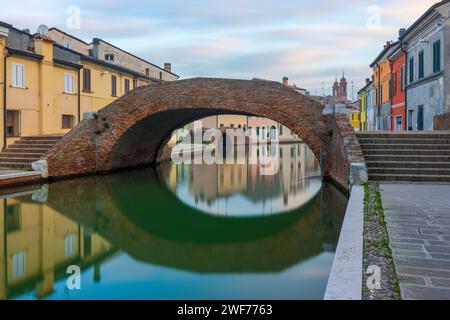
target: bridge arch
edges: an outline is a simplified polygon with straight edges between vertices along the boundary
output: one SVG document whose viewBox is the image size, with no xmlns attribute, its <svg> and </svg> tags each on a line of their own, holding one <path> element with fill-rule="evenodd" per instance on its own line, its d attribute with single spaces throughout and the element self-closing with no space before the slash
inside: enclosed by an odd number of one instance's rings
<svg viewBox="0 0 450 320">
<path fill-rule="evenodd" d="M 334 129 L 336 123 L 348 131 L 349 125 L 345 126 L 346 121 L 336 122 L 334 117 L 322 116 L 323 106 L 317 102 L 277 82 L 258 80 L 244 80 L 195 78 L 167 83 L 156 84 L 136 89 L 104 108 L 92 119 L 84 120 L 51 149 L 45 157 L 48 164 L 48 173 L 51 178 L 56 178 L 106 172 L 132 167 L 154 164 L 160 159 L 163 148 L 174 130 L 197 119 L 219 114 L 237 114 L 269 118 L 282 124 L 290 129 L 309 146 L 319 160 L 322 154 L 324 165 L 324 174 L 333 178 L 345 187 L 350 160 L 345 143 L 335 145 L 333 134 L 342 134 Z M 344 167 L 344 172 L 332 164 L 332 160 Z"/>
</svg>

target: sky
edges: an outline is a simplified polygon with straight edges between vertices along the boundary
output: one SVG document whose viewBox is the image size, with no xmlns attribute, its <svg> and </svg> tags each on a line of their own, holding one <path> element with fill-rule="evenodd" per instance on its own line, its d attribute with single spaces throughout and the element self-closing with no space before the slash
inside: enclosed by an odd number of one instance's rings
<svg viewBox="0 0 450 320">
<path fill-rule="evenodd" d="M 59 28 L 88 42 L 95 38 L 101 38 L 158 65 L 171 61 L 173 70 L 183 78 L 200 77 L 213 77 L 247 79 L 258 78 L 279 81 L 285 76 L 289 77 L 289 81 L 318 95 L 331 93 L 331 87 L 336 76 L 341 77 L 344 69 L 349 85 L 349 98 L 357 96 L 357 92 L 371 74 L 369 66 L 381 50 L 386 41 L 397 40 L 399 28 L 407 28 L 438 0 L 207 0 L 135 0 L 131 1 L 101 0 L 63 0 L 55 1 L 39 0 L 0 0 L 1 5 L 0 20 L 11 24 L 20 29 L 28 28 L 34 33 L 41 24 Z"/>
</svg>

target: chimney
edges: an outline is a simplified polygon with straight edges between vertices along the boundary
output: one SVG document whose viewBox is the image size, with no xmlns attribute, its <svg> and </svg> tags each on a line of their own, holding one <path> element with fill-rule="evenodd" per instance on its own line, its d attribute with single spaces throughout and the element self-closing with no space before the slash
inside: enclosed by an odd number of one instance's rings
<svg viewBox="0 0 450 320">
<path fill-rule="evenodd" d="M 168 72 L 172 72 L 172 68 L 171 63 L 165 63 L 164 66 L 164 70 L 166 70 Z"/>
<path fill-rule="evenodd" d="M 289 81 L 288 77 L 283 77 L 283 85 L 288 86 L 288 79 Z"/>
<path fill-rule="evenodd" d="M 366 78 L 366 84 L 369 84 L 370 82 L 370 78 Z"/>
<path fill-rule="evenodd" d="M 391 41 L 387 41 L 385 45 L 384 44 L 384 48 L 385 48 L 391 44 L 392 42 Z"/>
<path fill-rule="evenodd" d="M 25 33 L 30 34 L 30 29 L 23 29 L 22 31 Z"/>
<path fill-rule="evenodd" d="M 406 29 L 405 28 L 401 28 L 400 30 L 399 28 L 399 39 L 401 39 L 406 32 Z"/>
</svg>

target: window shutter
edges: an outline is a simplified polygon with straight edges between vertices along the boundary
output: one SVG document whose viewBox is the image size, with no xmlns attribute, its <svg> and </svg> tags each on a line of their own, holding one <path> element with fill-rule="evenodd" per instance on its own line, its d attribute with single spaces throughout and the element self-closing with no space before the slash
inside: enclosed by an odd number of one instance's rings
<svg viewBox="0 0 450 320">
<path fill-rule="evenodd" d="M 19 78 L 18 85 L 19 87 L 23 87 L 25 86 L 24 83 L 24 65 L 19 65 L 18 72 L 19 77 L 17 78 Z"/>
<path fill-rule="evenodd" d="M 18 86 L 18 65 L 14 63 L 13 63 L 11 68 L 12 72 L 11 77 L 11 85 L 14 86 Z"/>
<path fill-rule="evenodd" d="M 116 76 L 112 75 L 111 78 L 112 84 L 111 82 L 112 90 L 112 96 L 117 96 L 117 80 Z"/>
</svg>

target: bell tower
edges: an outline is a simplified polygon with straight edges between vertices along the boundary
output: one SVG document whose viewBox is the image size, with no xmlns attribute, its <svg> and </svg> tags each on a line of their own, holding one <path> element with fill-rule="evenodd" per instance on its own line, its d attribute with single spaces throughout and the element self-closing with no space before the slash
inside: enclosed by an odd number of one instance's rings
<svg viewBox="0 0 450 320">
<path fill-rule="evenodd" d="M 333 96 L 336 97 L 340 96 L 340 86 L 337 79 L 337 77 L 336 75 L 335 81 L 333 85 Z"/>
<path fill-rule="evenodd" d="M 341 78 L 339 87 L 340 87 L 339 93 L 339 97 L 342 102 L 346 102 L 348 97 L 348 93 L 347 88 L 348 84 L 346 79 L 345 76 L 345 72 L 343 72 L 342 78 Z"/>
</svg>

